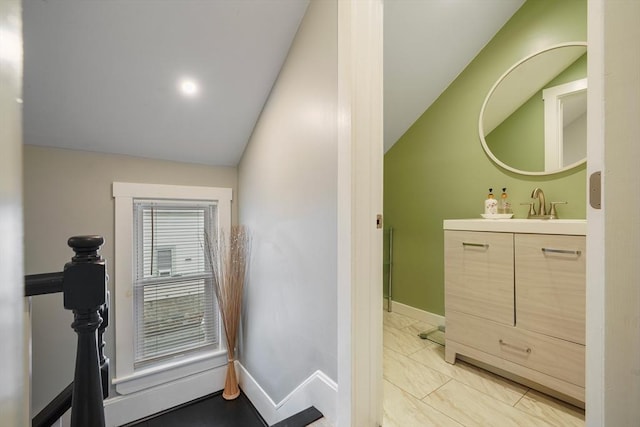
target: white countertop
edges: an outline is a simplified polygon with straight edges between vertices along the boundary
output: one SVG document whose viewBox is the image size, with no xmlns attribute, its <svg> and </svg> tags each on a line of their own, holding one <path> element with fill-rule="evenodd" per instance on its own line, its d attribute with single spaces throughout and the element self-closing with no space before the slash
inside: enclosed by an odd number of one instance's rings
<svg viewBox="0 0 640 427">
<path fill-rule="evenodd" d="M 483 231 L 496 232 L 524 233 L 541 234 L 576 235 L 586 235 L 587 227 L 586 219 L 554 219 L 550 220 L 538 219 L 453 219 L 443 221 L 443 229 L 448 230 Z"/>
</svg>

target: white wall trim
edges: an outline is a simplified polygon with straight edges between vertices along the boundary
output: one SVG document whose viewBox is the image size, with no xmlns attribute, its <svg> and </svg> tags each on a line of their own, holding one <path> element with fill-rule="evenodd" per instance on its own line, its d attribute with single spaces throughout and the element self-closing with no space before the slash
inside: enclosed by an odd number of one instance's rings
<svg viewBox="0 0 640 427">
<path fill-rule="evenodd" d="M 606 302 L 605 285 L 605 209 L 593 209 L 588 202 L 590 189 L 588 182 L 590 175 L 597 171 L 602 171 L 602 202 L 605 195 L 605 175 L 606 170 L 604 161 L 605 127 L 605 50 L 605 23 L 604 19 L 605 0 L 588 0 L 588 42 L 589 48 L 587 70 L 589 85 L 587 96 L 587 230 L 586 243 L 587 247 L 586 278 L 586 372 L 585 381 L 586 427 L 605 426 L 605 358 L 605 306 Z"/>
<path fill-rule="evenodd" d="M 168 383 L 188 376 L 198 372 L 202 372 L 220 367 L 227 366 L 228 355 L 226 349 L 218 349 L 214 351 L 206 351 L 168 362 L 135 372 L 128 376 L 113 378 L 112 383 L 116 388 L 117 392 L 123 395 L 140 391 L 155 386 L 164 382 Z"/>
<path fill-rule="evenodd" d="M 236 369 L 241 389 L 269 425 L 279 422 L 311 406 L 316 407 L 332 424 L 336 423 L 338 387 L 334 381 L 318 369 L 279 402 L 275 403 L 265 391 L 244 367 L 236 360 Z"/>
<path fill-rule="evenodd" d="M 155 387 L 125 395 L 118 395 L 105 400 L 105 417 L 107 426 L 114 427 L 126 424 L 202 397 L 223 389 L 227 369 L 226 365 Z M 316 407 L 329 421 L 335 425 L 337 414 L 338 385 L 324 373 L 318 370 L 312 374 L 279 402 L 275 403 L 245 368 L 236 360 L 236 369 L 241 389 L 269 425 L 276 423 L 312 406 Z"/>
<path fill-rule="evenodd" d="M 104 402 L 106 425 L 110 427 L 116 427 L 157 413 L 210 394 L 223 389 L 227 370 L 226 365 L 165 384 L 126 395 L 120 395 L 109 398 Z"/>
<path fill-rule="evenodd" d="M 407 305 L 394 301 L 392 301 L 391 304 L 392 312 L 404 315 L 413 319 L 428 323 L 435 326 L 445 326 L 445 317 L 438 314 L 433 313 L 420 309 Z M 387 304 L 387 299 L 384 304 L 386 310 Z"/>
<path fill-rule="evenodd" d="M 113 182 L 113 197 L 142 198 L 175 199 L 179 198 L 189 200 L 232 200 L 232 189 L 228 188 L 216 187 L 192 186 L 142 183 Z"/>
</svg>

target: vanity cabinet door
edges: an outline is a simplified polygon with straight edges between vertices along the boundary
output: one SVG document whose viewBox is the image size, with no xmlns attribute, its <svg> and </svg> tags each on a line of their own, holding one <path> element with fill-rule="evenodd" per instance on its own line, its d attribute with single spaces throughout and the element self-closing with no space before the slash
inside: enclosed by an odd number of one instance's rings
<svg viewBox="0 0 640 427">
<path fill-rule="evenodd" d="M 514 293 L 513 234 L 509 233 L 445 231 L 445 310 L 447 318 L 453 310 L 470 314 L 507 325 L 514 326 Z"/>
<path fill-rule="evenodd" d="M 586 297 L 585 274 L 585 236 L 536 235 L 516 234 L 515 239 L 516 327 L 522 328 L 585 345 L 585 305 Z"/>
</svg>

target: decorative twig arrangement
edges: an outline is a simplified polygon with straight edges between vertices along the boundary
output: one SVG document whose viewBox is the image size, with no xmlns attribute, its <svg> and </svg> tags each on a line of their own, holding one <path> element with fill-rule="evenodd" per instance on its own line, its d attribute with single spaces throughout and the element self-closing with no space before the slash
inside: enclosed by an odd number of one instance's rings
<svg viewBox="0 0 640 427">
<path fill-rule="evenodd" d="M 205 250 L 207 261 L 212 272 L 214 287 L 222 319 L 227 344 L 228 360 L 228 368 L 222 398 L 232 400 L 238 397 L 240 393 L 234 364 L 236 343 L 241 315 L 243 291 L 251 248 L 251 238 L 244 226 L 232 226 L 229 237 L 223 233 L 212 240 L 209 235 L 205 236 Z"/>
</svg>

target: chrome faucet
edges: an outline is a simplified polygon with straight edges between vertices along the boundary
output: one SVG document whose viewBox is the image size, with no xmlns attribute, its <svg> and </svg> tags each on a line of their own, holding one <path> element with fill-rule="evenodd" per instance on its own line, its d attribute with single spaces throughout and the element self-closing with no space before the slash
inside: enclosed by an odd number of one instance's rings
<svg viewBox="0 0 640 427">
<path fill-rule="evenodd" d="M 534 211 L 536 216 L 538 216 L 543 217 L 547 215 L 546 208 L 545 198 L 543 190 L 540 188 L 535 188 L 531 194 L 531 198 L 537 198 L 539 201 L 539 207 L 536 213 L 535 209 Z"/>
</svg>

